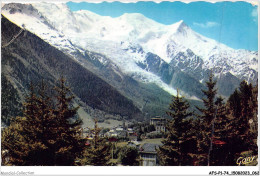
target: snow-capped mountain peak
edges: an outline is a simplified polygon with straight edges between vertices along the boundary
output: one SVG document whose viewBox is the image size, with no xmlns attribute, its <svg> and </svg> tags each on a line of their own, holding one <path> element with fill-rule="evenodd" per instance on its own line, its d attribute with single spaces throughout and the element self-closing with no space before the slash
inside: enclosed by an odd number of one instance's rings
<svg viewBox="0 0 260 176">
<path fill-rule="evenodd" d="M 187 25 L 183 20 L 180 21 L 172 25 L 177 26 L 177 32 L 181 33 L 187 31 L 185 30 L 190 29 Z"/>
<path fill-rule="evenodd" d="M 2 12 L 8 19 L 21 26 L 24 24 L 26 29 L 36 34 L 46 41 L 60 49 L 70 54 L 79 49 L 83 54 L 85 50 L 100 53 L 104 55 L 120 68 L 122 72 L 132 75 L 137 75 L 144 80 L 154 82 L 170 92 L 177 92 L 162 81 L 158 76 L 153 74 L 145 65 L 146 71 L 137 64 L 147 64 L 147 57 L 148 53 L 153 53 L 161 64 L 165 63 L 169 65 L 174 63 L 176 67 L 183 65 L 190 67 L 189 72 L 196 69 L 196 72 L 206 72 L 206 70 L 214 70 L 214 73 L 218 76 L 229 73 L 241 79 L 246 79 L 250 81 L 257 79 L 258 65 L 258 56 L 256 52 L 241 50 L 235 50 L 221 43 L 203 36 L 194 31 L 182 20 L 170 25 L 161 24 L 142 15 L 137 13 L 126 13 L 119 17 L 114 18 L 107 16 L 103 16 L 84 10 L 73 12 L 64 4 L 54 3 L 36 3 L 29 5 L 18 5 L 14 6 L 9 4 L 3 7 Z M 194 61 L 199 62 L 194 65 Z"/>
</svg>

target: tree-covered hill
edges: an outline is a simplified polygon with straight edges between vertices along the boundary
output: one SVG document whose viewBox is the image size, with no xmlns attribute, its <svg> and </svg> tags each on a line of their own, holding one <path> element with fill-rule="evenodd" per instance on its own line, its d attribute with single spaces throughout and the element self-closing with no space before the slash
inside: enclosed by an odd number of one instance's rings
<svg viewBox="0 0 260 176">
<path fill-rule="evenodd" d="M 2 121 L 7 122 L 12 117 L 21 114 L 20 105 L 29 89 L 30 82 L 37 84 L 43 79 L 44 79 L 50 88 L 54 87 L 59 77 L 64 76 L 75 95 L 83 102 L 94 109 L 98 109 L 106 112 L 110 114 L 116 114 L 130 118 L 141 117 L 140 111 L 133 103 L 133 102 L 124 96 L 106 82 L 82 66 L 70 57 L 47 43 L 35 35 L 27 31 L 23 31 L 10 45 L 3 47 L 3 45 L 9 42 L 20 30 L 20 28 L 9 21 L 3 16 L 1 22 L 2 28 L 1 32 L 2 40 L 2 49 L 1 58 L 2 70 L 1 74 L 2 80 L 2 113 Z"/>
</svg>

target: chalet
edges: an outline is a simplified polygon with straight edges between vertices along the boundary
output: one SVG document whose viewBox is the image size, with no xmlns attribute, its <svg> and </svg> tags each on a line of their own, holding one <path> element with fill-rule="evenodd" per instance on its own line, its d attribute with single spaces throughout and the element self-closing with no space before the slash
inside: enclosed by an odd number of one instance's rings
<svg viewBox="0 0 260 176">
<path fill-rule="evenodd" d="M 158 165 L 157 152 L 156 150 L 159 148 L 160 144 L 146 143 L 144 144 L 140 147 L 140 151 L 139 151 L 141 159 L 141 166 L 156 166 Z"/>
</svg>

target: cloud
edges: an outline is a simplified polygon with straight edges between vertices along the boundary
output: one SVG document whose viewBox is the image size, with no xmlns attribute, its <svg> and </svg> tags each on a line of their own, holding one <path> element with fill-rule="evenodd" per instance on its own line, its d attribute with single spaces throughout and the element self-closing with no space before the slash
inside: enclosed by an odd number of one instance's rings
<svg viewBox="0 0 260 176">
<path fill-rule="evenodd" d="M 205 23 L 198 23 L 194 22 L 193 25 L 198 26 L 202 28 L 209 28 L 219 26 L 219 23 L 210 21 L 209 21 Z"/>
<path fill-rule="evenodd" d="M 257 22 L 258 14 L 257 8 L 254 8 L 251 13 L 252 18 L 253 16 L 253 21 Z"/>
</svg>

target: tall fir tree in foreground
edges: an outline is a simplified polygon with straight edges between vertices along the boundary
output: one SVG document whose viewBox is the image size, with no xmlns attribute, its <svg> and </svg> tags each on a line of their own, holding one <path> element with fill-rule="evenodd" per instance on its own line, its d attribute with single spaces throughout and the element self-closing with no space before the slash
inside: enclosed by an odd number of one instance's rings
<svg viewBox="0 0 260 176">
<path fill-rule="evenodd" d="M 223 98 L 221 96 L 217 97 L 215 102 L 216 108 L 216 113 L 214 118 L 212 122 L 212 137 L 211 141 L 212 145 L 211 146 L 211 150 L 210 154 L 211 154 L 209 163 L 210 165 L 219 166 L 225 166 L 227 162 L 228 157 L 230 157 L 229 152 L 228 144 L 230 132 L 231 132 L 230 128 L 228 126 L 231 120 L 228 116 L 227 114 L 226 105 Z"/>
<path fill-rule="evenodd" d="M 102 166 L 107 166 L 111 164 L 109 162 L 111 158 L 111 149 L 109 144 L 106 144 L 105 139 L 101 138 L 99 135 L 99 134 L 101 130 L 98 126 L 96 118 L 95 120 L 95 126 L 93 130 L 92 129 L 92 134 L 94 135 L 93 139 L 88 144 L 85 148 L 85 150 L 83 154 L 83 158 L 81 160 L 81 165 L 85 165 Z"/>
<path fill-rule="evenodd" d="M 257 130 L 256 126 L 258 122 L 257 119 L 257 113 L 258 109 L 257 100 L 258 93 L 257 90 L 257 86 L 253 87 L 251 83 L 249 85 L 246 81 L 242 81 L 238 90 L 235 90 L 233 94 L 229 98 L 227 103 L 228 111 L 230 115 L 232 120 L 229 124 L 231 130 L 230 135 L 230 139 L 229 148 L 234 148 L 229 152 L 234 156 L 233 160 L 229 161 L 230 165 L 235 164 L 235 158 L 241 156 L 241 153 L 245 151 L 251 151 L 255 155 L 258 153 L 257 148 Z"/>
<path fill-rule="evenodd" d="M 255 137 L 257 138 L 258 134 L 258 84 L 256 84 L 253 88 L 252 100 L 250 104 L 251 104 L 253 111 L 252 113 L 253 115 L 252 121 L 249 121 L 253 123 L 250 123 L 251 130 Z M 256 141 L 255 142 L 256 144 Z"/>
<path fill-rule="evenodd" d="M 214 122 L 214 139 L 219 140 L 221 140 L 226 139 L 228 135 L 227 130 L 228 132 L 227 126 L 229 122 L 230 124 L 230 120 L 227 116 L 226 105 L 223 97 L 219 96 L 220 97 L 217 97 L 215 102 L 216 108 L 216 112 Z"/>
<path fill-rule="evenodd" d="M 47 94 L 46 90 L 46 86 L 43 82 L 37 95 L 33 87 L 31 84 L 30 94 L 26 99 L 24 104 L 23 117 L 18 117 L 12 122 L 10 126 L 3 131 L 2 136 L 2 149 L 7 151 L 9 158 L 8 165 L 31 166 L 37 165 L 42 166 L 67 165 L 75 165 L 75 160 L 82 152 L 84 143 L 77 131 L 80 124 L 80 120 L 75 118 L 77 108 L 69 107 L 74 96 L 68 96 L 69 92 L 69 88 L 65 86 L 65 79 L 61 78 L 59 82 L 60 84 L 55 89 L 57 92 L 56 99 L 57 97 L 56 105 L 53 106 L 51 99 Z"/>
<path fill-rule="evenodd" d="M 206 97 L 206 98 L 201 99 L 203 100 L 204 108 L 201 108 L 197 107 L 197 109 L 202 113 L 198 117 L 200 121 L 199 122 L 200 131 L 197 133 L 198 143 L 198 151 L 200 155 L 200 161 L 199 165 L 210 165 L 210 158 L 212 149 L 213 127 L 213 119 L 215 118 L 216 114 L 217 107 L 215 103 L 215 98 L 217 93 L 217 89 L 215 87 L 217 82 L 213 80 L 213 76 L 212 72 L 209 76 L 209 80 L 206 83 L 207 90 L 202 90 L 202 91 Z"/>
<path fill-rule="evenodd" d="M 55 107 L 54 114 L 56 118 L 56 125 L 50 130 L 56 131 L 57 135 L 56 136 L 54 151 L 55 149 L 55 163 L 58 165 L 75 165 L 75 160 L 78 156 L 82 155 L 84 148 L 84 141 L 80 134 L 80 128 L 82 123 L 81 119 L 77 118 L 76 114 L 79 107 L 73 107 L 72 102 L 74 98 L 69 87 L 65 85 L 65 80 L 62 76 L 58 84 L 54 89 L 56 92 L 55 96 L 57 101 Z"/>
<path fill-rule="evenodd" d="M 249 148 L 253 150 L 254 146 L 249 144 L 253 144 L 254 139 L 256 139 L 256 134 L 252 132 L 251 127 L 250 129 L 251 122 L 254 122 L 256 118 L 254 118 L 255 113 L 254 113 L 257 108 L 257 101 L 254 100 L 253 89 L 253 87 L 251 83 L 249 85 L 246 81 L 242 81 L 239 88 L 239 94 L 241 106 L 241 114 L 239 117 L 234 119 L 234 123 L 239 124 L 241 125 L 235 126 L 237 125 L 233 125 L 235 135 L 240 138 L 241 141 L 244 141 L 244 143 L 247 143 Z"/>
<path fill-rule="evenodd" d="M 40 89 L 40 96 L 37 96 L 35 92 L 34 87 L 31 82 L 30 89 L 30 93 L 23 105 L 23 117 L 18 117 L 14 119 L 10 126 L 3 131 L 2 136 L 2 149 L 8 151 L 9 161 L 9 165 L 30 165 L 28 166 L 37 165 L 47 165 L 52 164 L 49 148 L 51 137 L 47 132 L 47 127 L 53 123 L 54 119 L 50 105 L 50 100 L 46 93 L 46 85 L 42 82 Z"/>
<path fill-rule="evenodd" d="M 192 140 L 192 136 L 194 135 L 192 125 L 192 118 L 191 120 L 192 113 L 188 111 L 189 107 L 189 106 L 188 102 L 181 97 L 180 98 L 179 93 L 177 93 L 177 96 L 173 98 L 169 108 L 170 111 L 166 113 L 172 118 L 166 126 L 167 131 L 166 134 L 166 138 L 162 140 L 163 145 L 158 149 L 157 153 L 158 153 L 160 165 L 167 166 L 172 166 L 190 165 L 192 164 L 188 162 L 191 160 L 191 156 L 186 152 L 182 149 L 186 148 L 184 147 L 185 143 L 191 140 Z"/>
</svg>

